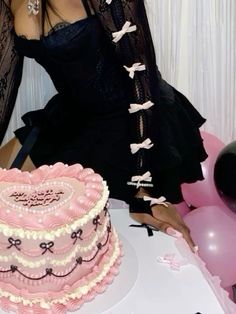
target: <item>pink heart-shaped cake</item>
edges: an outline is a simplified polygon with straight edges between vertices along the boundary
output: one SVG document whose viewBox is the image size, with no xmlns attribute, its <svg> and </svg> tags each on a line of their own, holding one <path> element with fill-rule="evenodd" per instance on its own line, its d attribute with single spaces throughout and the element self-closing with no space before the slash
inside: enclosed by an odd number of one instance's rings
<svg viewBox="0 0 236 314">
<path fill-rule="evenodd" d="M 116 233 L 112 227 L 107 209 L 108 189 L 102 178 L 91 169 L 85 169 L 79 164 L 68 166 L 60 163 L 50 166 L 43 166 L 30 173 L 16 169 L 6 170 L 0 168 L 0 304 L 9 310 L 18 311 L 24 309 L 24 313 L 39 312 L 43 314 L 56 313 L 60 307 L 60 313 L 66 313 L 67 309 L 75 309 L 98 292 L 102 291 L 117 271 L 121 253 L 120 246 Z"/>
</svg>

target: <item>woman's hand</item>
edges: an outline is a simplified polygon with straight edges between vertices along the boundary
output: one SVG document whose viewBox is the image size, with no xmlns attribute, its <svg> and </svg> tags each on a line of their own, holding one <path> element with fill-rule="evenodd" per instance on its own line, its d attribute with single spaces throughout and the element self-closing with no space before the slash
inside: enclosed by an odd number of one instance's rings
<svg viewBox="0 0 236 314">
<path fill-rule="evenodd" d="M 168 203 L 167 202 L 168 208 L 163 205 L 155 205 L 151 207 L 152 212 L 153 214 L 153 218 L 150 214 L 142 213 L 131 213 L 132 218 L 140 223 L 150 225 L 170 235 L 175 236 L 182 236 L 186 240 L 190 247 L 195 254 L 197 251 L 197 247 L 194 243 L 191 237 L 189 228 L 187 227 L 182 218 L 176 209 L 172 204 Z M 178 231 L 176 234 L 174 234 L 175 230 Z"/>
</svg>

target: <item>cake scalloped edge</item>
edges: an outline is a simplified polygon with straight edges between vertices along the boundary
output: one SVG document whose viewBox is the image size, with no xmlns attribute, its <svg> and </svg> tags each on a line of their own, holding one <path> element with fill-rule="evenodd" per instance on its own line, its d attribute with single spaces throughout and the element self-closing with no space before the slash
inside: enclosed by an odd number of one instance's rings
<svg viewBox="0 0 236 314">
<path fill-rule="evenodd" d="M 0 256 L 0 262 L 5 262 L 5 263 L 16 260 L 21 265 L 25 267 L 33 268 L 37 268 L 43 266 L 47 264 L 54 266 L 64 266 L 69 263 L 70 263 L 73 258 L 77 255 L 79 251 L 83 253 L 90 251 L 96 247 L 96 244 L 99 238 L 104 238 L 107 231 L 107 228 L 110 222 L 110 218 L 107 218 L 104 225 L 103 230 L 98 234 L 100 235 L 95 235 L 92 242 L 89 246 L 81 248 L 79 245 L 69 254 L 62 260 L 53 259 L 52 257 L 48 258 L 43 258 L 36 262 L 32 262 L 23 257 L 19 256 L 16 251 L 7 256 L 1 255 Z"/>
<path fill-rule="evenodd" d="M 42 240 L 43 239 L 50 241 L 53 241 L 57 237 L 67 234 L 69 234 L 79 228 L 82 227 L 102 211 L 106 204 L 109 196 L 109 193 L 107 185 L 105 181 L 103 181 L 103 185 L 104 189 L 101 198 L 93 208 L 81 218 L 79 218 L 70 224 L 66 224 L 63 226 L 56 229 L 50 231 L 34 230 L 26 230 L 21 228 L 9 227 L 2 223 L 0 223 L 0 232 L 4 234 L 4 236 L 8 237 L 15 236 L 22 238 L 30 239 L 33 238 L 34 240 L 38 239 Z"/>
<path fill-rule="evenodd" d="M 99 174 L 95 173 L 93 169 L 89 168 L 83 168 L 80 164 L 76 164 L 68 166 L 60 162 L 50 166 L 44 165 L 30 172 L 26 171 L 22 171 L 16 168 L 8 170 L 0 168 L 0 181 L 2 182 L 27 185 L 36 185 L 47 184 L 48 181 L 62 177 L 73 178 L 85 184 L 84 194 L 77 197 L 73 196 L 72 206 L 70 209 L 70 214 L 66 215 L 64 211 L 61 215 L 55 214 L 53 211 L 49 213 L 46 220 L 42 219 L 41 215 L 38 211 L 34 211 L 37 219 L 33 218 L 33 226 L 32 223 L 32 215 L 31 210 L 27 212 L 27 216 L 21 213 L 17 215 L 10 215 L 11 211 L 11 207 L 6 209 L 1 207 L 0 218 L 0 223 L 9 225 L 13 228 L 17 228 L 35 231 L 57 229 L 64 225 L 70 224 L 79 218 L 87 217 L 86 215 L 95 205 L 101 198 L 104 187 L 104 182 L 102 178 Z"/>
<path fill-rule="evenodd" d="M 90 283 L 90 286 L 80 287 L 69 293 L 65 294 L 64 298 L 55 299 L 50 302 L 44 302 L 46 300 L 34 299 L 34 301 L 28 300 L 21 296 L 16 296 L 8 292 L 0 290 L 0 307 L 5 311 L 12 311 L 21 314 L 66 314 L 68 310 L 73 311 L 78 310 L 84 303 L 92 300 L 96 295 L 104 292 L 109 284 L 111 284 L 114 278 L 118 273 L 118 269 L 120 265 L 121 261 L 122 251 L 122 246 L 117 234 L 113 227 L 113 232 L 116 239 L 115 244 L 115 248 L 114 253 L 109 263 L 105 265 L 104 272 L 94 279 L 94 281 Z"/>
</svg>

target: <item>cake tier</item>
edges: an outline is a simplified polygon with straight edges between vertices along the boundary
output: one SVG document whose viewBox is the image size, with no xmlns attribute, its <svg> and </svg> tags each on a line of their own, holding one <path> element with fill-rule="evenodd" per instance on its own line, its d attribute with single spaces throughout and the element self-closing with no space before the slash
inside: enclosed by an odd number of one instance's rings
<svg viewBox="0 0 236 314">
<path fill-rule="evenodd" d="M 103 255 L 107 254 L 110 241 L 111 225 L 108 215 L 105 219 L 101 219 L 102 223 L 96 231 L 93 227 L 91 234 L 87 237 L 81 238 L 79 232 L 78 237 L 68 237 L 69 251 L 60 246 L 59 238 L 54 248 L 53 242 L 43 243 L 39 257 L 26 256 L 14 246 L 12 246 L 14 253 L 6 255 L 2 252 L 0 258 L 0 281 L 6 284 L 10 284 L 19 289 L 26 285 L 31 293 L 50 291 L 56 292 L 60 291 L 66 285 L 73 285 L 76 277 L 76 281 L 90 274 L 92 269 L 98 264 Z"/>
<path fill-rule="evenodd" d="M 45 291 L 60 292 L 65 285 L 73 286 L 74 280 L 78 281 L 90 274 L 92 269 L 96 266 L 107 251 L 110 241 L 111 225 L 106 205 L 108 197 L 108 188 L 101 178 L 90 169 L 83 169 L 81 165 L 67 166 L 60 163 L 53 166 L 44 166 L 36 170 L 32 174 L 18 171 L 16 169 L 8 171 L 0 170 L 1 181 L 0 186 L 1 211 L 0 246 L 1 251 L 0 260 L 0 281 L 21 290 L 25 285 L 30 293 L 44 293 Z M 22 226 L 18 226 L 21 214 Z M 49 221 L 53 214 L 53 223 Z M 37 221 L 40 214 L 41 223 Z M 7 215 L 6 222 L 4 214 Z M 62 219 L 64 216 L 64 224 Z"/>
<path fill-rule="evenodd" d="M 111 225 L 109 214 L 107 209 L 108 189 L 102 178 L 91 169 L 85 169 L 80 165 L 67 166 L 61 163 L 50 166 L 43 166 L 30 173 L 15 169 L 7 170 L 0 169 L 0 302 L 2 309 L 12 310 L 22 313 L 65 313 L 67 308 L 72 310 L 77 308 L 85 301 L 91 299 L 97 292 L 101 292 L 111 280 L 112 276 L 116 273 L 120 255 L 120 245 L 116 234 Z"/>
<path fill-rule="evenodd" d="M 18 230 L 18 236 L 22 238 L 24 237 L 28 238 L 32 236 L 32 230 L 41 232 L 36 234 L 43 239 L 46 230 L 58 228 L 81 218 L 85 217 L 86 214 L 90 212 L 101 198 L 104 191 L 104 185 L 101 177 L 89 168 L 85 169 L 79 164 L 68 166 L 58 163 L 52 166 L 43 166 L 31 172 L 22 172 L 17 169 L 5 170 L 0 168 L 0 232 L 10 236 Z"/>
<path fill-rule="evenodd" d="M 23 289 L 18 289 L 9 284 L 0 283 L 0 305 L 2 309 L 7 311 L 11 310 L 21 314 L 31 314 L 35 313 L 46 314 L 53 314 L 57 313 L 64 314 L 67 310 L 74 311 L 78 309 L 84 302 L 92 300 L 96 294 L 101 293 L 105 290 L 106 286 L 112 282 L 113 278 L 118 272 L 118 267 L 120 263 L 121 250 L 119 241 L 116 232 L 111 228 L 109 239 L 105 251 L 99 258 L 96 265 L 92 268 L 88 274 L 81 279 L 78 280 L 76 271 L 69 276 L 74 277 L 74 283 L 69 285 L 65 284 L 61 291 L 56 292 L 52 292 L 45 289 L 45 293 L 30 293 L 27 289 L 27 284 Z M 57 286 L 57 279 L 51 276 L 51 281 Z"/>
</svg>

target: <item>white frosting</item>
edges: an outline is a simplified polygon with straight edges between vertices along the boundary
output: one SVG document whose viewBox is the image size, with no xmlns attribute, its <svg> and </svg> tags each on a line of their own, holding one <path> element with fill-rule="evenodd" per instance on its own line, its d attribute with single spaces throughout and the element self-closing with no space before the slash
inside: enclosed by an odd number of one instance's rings
<svg viewBox="0 0 236 314">
<path fill-rule="evenodd" d="M 101 231 L 98 230 L 95 234 L 93 238 L 88 246 L 82 246 L 79 244 L 75 245 L 73 251 L 66 255 L 63 255 L 63 259 L 54 259 L 51 257 L 43 257 L 42 259 L 35 261 L 30 260 L 26 259 L 23 257 L 21 257 L 19 252 L 14 252 L 10 255 L 8 256 L 4 255 L 0 255 L 0 262 L 10 262 L 15 260 L 19 263 L 25 267 L 28 267 L 34 269 L 42 266 L 48 264 L 46 265 L 59 266 L 64 266 L 70 262 L 76 256 L 78 252 L 85 253 L 91 251 L 94 247 L 95 249 L 96 245 L 100 239 L 104 237 L 107 232 L 107 228 L 109 223 L 109 218 L 107 218 Z"/>
<path fill-rule="evenodd" d="M 90 221 L 95 217 L 102 211 L 106 204 L 109 194 L 107 186 L 105 182 L 103 182 L 103 192 L 101 198 L 93 208 L 87 213 L 82 217 L 76 220 L 72 223 L 63 225 L 63 226 L 53 230 L 38 231 L 34 230 L 29 230 L 18 228 L 14 228 L 10 227 L 6 224 L 0 223 L 0 233 L 3 233 L 5 237 L 10 237 L 14 236 L 22 238 L 32 239 L 36 240 L 37 239 L 43 240 L 52 241 L 56 238 L 66 234 L 70 234 L 73 230 L 74 231 L 83 226 Z"/>
<path fill-rule="evenodd" d="M 37 213 L 40 209 L 40 213 L 49 212 L 58 208 L 69 202 L 73 195 L 82 196 L 85 192 L 85 183 L 80 181 L 75 178 L 66 177 L 62 176 L 57 178 L 49 179 L 45 182 L 41 182 L 37 184 L 18 183 L 14 184 L 12 182 L 8 182 L 0 181 L 0 207 L 3 211 L 7 205 L 8 210 L 11 209 L 14 211 L 19 210 L 33 213 Z M 54 192 L 58 191 L 62 191 L 64 195 L 60 195 L 60 200 L 56 202 L 55 200 L 51 199 L 51 204 L 42 204 L 31 206 L 26 204 L 18 198 L 11 196 L 12 193 L 22 193 L 26 194 L 25 196 L 28 200 L 34 201 L 35 194 L 46 191 L 47 190 L 51 190 Z M 50 202 L 50 196 L 49 199 Z"/>
<path fill-rule="evenodd" d="M 0 297 L 4 297 L 9 298 L 11 302 L 16 303 L 22 303 L 27 306 L 32 306 L 35 304 L 39 304 L 43 308 L 50 309 L 51 305 L 56 304 L 61 304 L 66 305 L 70 299 L 74 300 L 79 299 L 84 295 L 85 295 L 95 287 L 105 278 L 121 253 L 117 234 L 113 228 L 114 242 L 114 248 L 112 256 L 106 264 L 104 264 L 102 272 L 87 284 L 79 287 L 73 291 L 69 293 L 65 294 L 65 296 L 61 298 L 52 300 L 48 302 L 44 299 L 38 298 L 32 299 L 30 300 L 24 297 L 20 296 L 13 295 L 12 293 L 0 289 Z"/>
<path fill-rule="evenodd" d="M 6 205 L 10 208 L 14 210 L 18 210 L 35 213 L 40 210 L 41 214 L 48 212 L 53 211 L 64 205 L 69 202 L 72 197 L 74 193 L 74 188 L 69 184 L 65 182 L 59 182 L 55 181 L 53 182 L 47 182 L 36 186 L 32 185 L 12 185 L 3 189 L 0 193 L 0 200 Z M 36 201 L 37 194 L 42 193 L 46 194 L 49 189 L 52 195 L 44 196 L 44 204 L 40 203 L 37 205 L 37 199 Z M 20 198 L 19 194 L 24 194 Z M 62 195 L 58 194 L 62 191 Z M 57 201 L 55 197 L 59 197 Z M 51 204 L 56 203 L 55 206 Z M 32 205 L 28 204 L 32 203 Z M 21 200 L 24 199 L 24 201 Z"/>
</svg>

